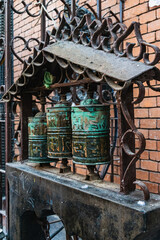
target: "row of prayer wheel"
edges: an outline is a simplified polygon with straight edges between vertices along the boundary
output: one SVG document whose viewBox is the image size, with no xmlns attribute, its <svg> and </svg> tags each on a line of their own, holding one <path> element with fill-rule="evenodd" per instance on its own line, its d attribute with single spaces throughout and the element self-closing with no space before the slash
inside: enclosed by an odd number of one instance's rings
<svg viewBox="0 0 160 240">
<path fill-rule="evenodd" d="M 66 102 L 54 105 L 54 107 L 48 108 L 46 113 L 38 113 L 35 117 L 29 118 L 28 123 L 29 147 L 28 158 L 30 162 L 43 163 L 53 162 L 65 158 L 70 159 L 72 158 L 74 163 L 88 165 L 106 164 L 109 160 L 110 143 L 109 138 L 109 121 L 110 115 L 109 106 L 104 106 L 99 104 L 98 100 L 92 99 L 88 99 L 81 101 L 80 105 L 71 106 L 68 104 Z"/>
</svg>

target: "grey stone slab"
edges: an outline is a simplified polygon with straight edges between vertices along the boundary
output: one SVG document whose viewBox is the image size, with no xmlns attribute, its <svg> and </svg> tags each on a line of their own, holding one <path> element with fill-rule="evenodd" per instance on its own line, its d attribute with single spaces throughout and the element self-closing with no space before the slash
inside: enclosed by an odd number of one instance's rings
<svg viewBox="0 0 160 240">
<path fill-rule="evenodd" d="M 106 188 L 97 186 L 89 182 L 85 183 L 66 175 L 50 173 L 43 170 L 33 168 L 24 164 L 10 163 L 7 166 L 7 176 L 9 181 L 10 191 L 10 232 L 11 236 L 10 240 L 39 240 L 44 238 L 37 235 L 36 234 L 35 228 L 29 227 L 30 231 L 34 233 L 34 237 L 27 238 L 21 236 L 23 217 L 28 212 L 34 212 L 38 217 L 42 217 L 46 214 L 57 214 L 63 222 L 67 233 L 70 235 L 76 235 L 80 237 L 84 240 L 138 240 L 148 240 L 148 236 L 152 236 L 151 240 L 159 240 L 160 223 L 159 219 L 160 213 L 160 196 L 158 195 L 151 194 L 151 200 L 147 202 L 143 202 L 143 193 L 140 191 L 136 191 L 129 195 L 121 195 L 117 189 L 117 185 L 111 189 L 107 189 L 107 183 L 106 183 Z M 33 213 L 30 218 L 28 217 L 23 226 L 25 231 L 31 221 L 35 224 L 33 220 L 34 216 Z"/>
<path fill-rule="evenodd" d="M 153 66 L 149 66 L 141 62 L 132 61 L 125 57 L 119 57 L 112 53 L 107 53 L 101 50 L 96 50 L 90 47 L 86 47 L 86 46 L 80 44 L 76 44 L 72 42 L 66 41 L 60 41 L 50 45 L 43 49 L 43 52 L 54 55 L 69 61 L 76 64 L 93 70 L 104 74 L 109 77 L 116 79 L 123 82 L 131 80 L 141 75 L 150 71 L 156 67 Z"/>
</svg>

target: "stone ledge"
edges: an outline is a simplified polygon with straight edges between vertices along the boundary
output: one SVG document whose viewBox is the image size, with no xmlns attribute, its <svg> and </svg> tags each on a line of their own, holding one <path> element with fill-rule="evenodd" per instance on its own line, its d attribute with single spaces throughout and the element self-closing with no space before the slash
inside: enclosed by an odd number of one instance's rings
<svg viewBox="0 0 160 240">
<path fill-rule="evenodd" d="M 110 239 L 123 240 L 141 239 L 145 240 L 149 239 L 148 236 L 152 236 L 152 240 L 159 240 L 158 234 L 160 233 L 160 223 L 159 219 L 160 211 L 160 196 L 158 195 L 151 194 L 151 200 L 147 202 L 143 202 L 143 193 L 138 190 L 129 195 L 121 195 L 116 184 L 103 183 L 101 188 L 96 182 L 90 183 L 79 179 L 77 180 L 70 176 L 48 172 L 28 166 L 24 164 L 14 163 L 9 163 L 7 166 L 7 175 L 10 187 L 10 219 L 11 224 L 10 229 L 14 229 L 17 234 L 11 232 L 13 237 L 10 240 L 24 240 L 20 237 L 21 227 L 20 220 L 25 212 L 28 211 L 34 211 L 39 218 L 41 216 L 46 212 L 52 211 L 58 215 L 63 221 L 67 232 L 70 236 L 76 234 L 86 240 L 106 240 Z M 15 223 L 16 218 L 19 224 Z"/>
</svg>

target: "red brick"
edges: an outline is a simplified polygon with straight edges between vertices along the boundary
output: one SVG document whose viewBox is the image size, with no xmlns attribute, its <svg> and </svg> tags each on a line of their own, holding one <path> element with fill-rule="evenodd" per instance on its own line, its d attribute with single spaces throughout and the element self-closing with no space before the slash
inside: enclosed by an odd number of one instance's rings
<svg viewBox="0 0 160 240">
<path fill-rule="evenodd" d="M 118 174 L 118 166 L 114 166 L 114 174 Z M 111 173 L 111 168 L 110 171 L 109 173 Z"/>
<path fill-rule="evenodd" d="M 156 141 L 152 140 L 146 140 L 146 149 L 151 150 L 156 150 L 157 148 L 157 146 Z"/>
<path fill-rule="evenodd" d="M 157 127 L 159 130 L 160 126 L 160 119 L 157 119 Z"/>
<path fill-rule="evenodd" d="M 142 4 L 129 9 L 124 12 L 124 20 L 129 19 L 133 17 L 137 16 L 141 14 L 143 14 L 143 13 L 148 11 L 148 3 L 144 3 Z"/>
<path fill-rule="evenodd" d="M 130 26 L 133 21 L 138 22 L 139 21 L 139 17 L 137 16 L 135 17 L 134 17 L 130 19 L 125 20 L 123 23 L 128 27 Z M 129 39 L 134 36 L 135 38 L 135 34 L 133 34 L 135 33 L 131 34 L 125 39 Z"/>
<path fill-rule="evenodd" d="M 139 0 L 133 0 L 135 1 L 127 0 L 124 2 L 124 9 L 126 9 L 130 8 L 139 4 Z"/>
<path fill-rule="evenodd" d="M 145 150 L 141 155 L 141 159 L 146 160 L 150 159 L 149 158 L 149 151 Z"/>
<path fill-rule="evenodd" d="M 136 172 L 136 178 L 142 180 L 149 180 L 149 172 L 148 171 L 138 170 Z"/>
<path fill-rule="evenodd" d="M 140 0 L 140 3 L 148 2 L 148 0 Z"/>
<path fill-rule="evenodd" d="M 142 34 L 144 34 L 148 32 L 148 25 L 146 24 L 144 24 L 140 26 L 141 35 Z"/>
<path fill-rule="evenodd" d="M 160 141 L 157 141 L 157 150 L 160 151 Z"/>
<path fill-rule="evenodd" d="M 160 97 L 157 97 L 157 106 L 160 106 Z"/>
<path fill-rule="evenodd" d="M 110 182 L 111 181 L 111 177 L 110 174 L 106 174 L 105 178 L 103 179 L 106 181 Z"/>
<path fill-rule="evenodd" d="M 149 22 L 150 22 L 156 19 L 156 11 L 154 10 L 152 11 L 150 11 L 143 14 L 139 17 L 141 25 L 142 24 Z"/>
<path fill-rule="evenodd" d="M 154 32 L 150 32 L 152 33 L 148 33 L 144 35 L 143 34 L 143 38 L 146 42 L 151 43 L 155 41 L 156 37 L 156 33 Z"/>
<path fill-rule="evenodd" d="M 116 175 L 114 177 L 114 182 L 118 184 L 120 184 L 120 176 Z"/>
<path fill-rule="evenodd" d="M 108 170 L 108 173 L 111 173 L 111 165 Z"/>
<path fill-rule="evenodd" d="M 95 0 L 90 0 L 89 3 L 92 7 L 93 6 L 97 4 L 97 1 Z"/>
<path fill-rule="evenodd" d="M 153 161 L 145 160 L 141 160 L 141 168 L 147 170 L 153 171 L 157 171 L 158 167 L 158 163 Z"/>
<path fill-rule="evenodd" d="M 119 4 L 117 4 L 113 6 L 112 5 L 111 10 L 116 14 L 119 13 L 120 9 L 119 8 Z M 120 17 L 119 14 L 117 15 L 118 19 Z"/>
<path fill-rule="evenodd" d="M 158 163 L 158 172 L 160 172 L 160 163 Z"/>
<path fill-rule="evenodd" d="M 156 119 L 141 119 L 140 122 L 140 128 L 156 128 Z"/>
<path fill-rule="evenodd" d="M 152 32 L 153 31 L 159 30 L 160 23 L 160 19 L 153 21 L 149 23 L 148 24 L 148 32 Z"/>
<path fill-rule="evenodd" d="M 150 160 L 153 160 L 160 161 L 160 152 L 156 151 L 150 151 Z"/>
<path fill-rule="evenodd" d="M 78 167 L 76 167 L 76 173 L 82 175 L 86 175 L 87 173 L 87 169 L 82 168 Z"/>
<path fill-rule="evenodd" d="M 141 166 L 141 160 L 138 160 L 136 163 L 136 169 L 140 168 Z"/>
<path fill-rule="evenodd" d="M 160 96 L 160 93 L 149 88 L 148 90 L 148 94 L 151 98 L 151 95 L 153 97 Z"/>
<path fill-rule="evenodd" d="M 111 0 L 113 1 L 103 1 L 102 4 L 102 9 L 105 9 L 110 7 L 116 5 L 116 0 Z"/>
<path fill-rule="evenodd" d="M 158 130 L 149 130 L 149 138 L 151 139 L 155 139 L 156 140 L 160 139 L 160 129 L 156 129 Z"/>
<path fill-rule="evenodd" d="M 159 8 L 155 11 L 157 11 L 157 18 L 160 18 L 160 9 Z"/>
<path fill-rule="evenodd" d="M 148 107 L 146 108 L 151 107 L 156 107 L 157 106 L 156 99 L 157 98 L 144 98 L 142 102 L 140 104 L 141 107 Z"/>
<path fill-rule="evenodd" d="M 135 116 L 135 118 L 148 118 L 149 114 L 148 113 L 148 109 L 145 109 L 139 108 L 134 110 Z"/>
<path fill-rule="evenodd" d="M 160 38 L 160 31 L 156 31 L 156 40 L 158 40 L 159 42 Z"/>
<path fill-rule="evenodd" d="M 151 182 L 160 183 L 160 172 L 158 173 L 150 172 L 150 180 Z"/>
<path fill-rule="evenodd" d="M 149 117 L 154 118 L 159 118 L 160 116 L 160 108 L 152 108 L 150 109 L 149 110 Z M 152 121 L 152 120 L 151 119 L 151 121 Z"/>
<path fill-rule="evenodd" d="M 140 145 L 140 143 L 138 139 L 135 139 L 135 148 L 138 149 L 139 149 Z"/>
</svg>

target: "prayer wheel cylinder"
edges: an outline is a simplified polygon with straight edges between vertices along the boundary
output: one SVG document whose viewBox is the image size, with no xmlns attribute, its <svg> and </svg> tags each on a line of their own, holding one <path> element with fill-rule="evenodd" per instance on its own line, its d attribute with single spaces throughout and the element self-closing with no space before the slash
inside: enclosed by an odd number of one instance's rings
<svg viewBox="0 0 160 240">
<path fill-rule="evenodd" d="M 71 115 L 72 123 L 72 146 L 73 162 L 78 164 L 89 165 L 106 164 L 110 159 L 110 151 L 109 130 L 110 110 L 109 106 L 104 106 L 100 104 L 98 100 L 94 99 L 88 99 L 82 101 L 79 106 L 72 106 L 72 111 Z"/>
<path fill-rule="evenodd" d="M 45 113 L 39 112 L 41 113 L 36 114 L 35 117 L 29 117 L 28 120 L 28 134 L 29 138 L 28 145 L 28 158 L 29 162 L 40 163 L 44 163 L 51 162 L 47 157 L 47 128 L 46 117 Z"/>
<path fill-rule="evenodd" d="M 71 120 L 71 107 L 66 103 L 59 103 L 61 104 L 57 104 L 50 108 L 47 108 L 47 138 L 48 154 L 48 158 L 53 158 L 58 160 L 60 158 L 67 158 L 72 157 L 72 141 Z"/>
</svg>

